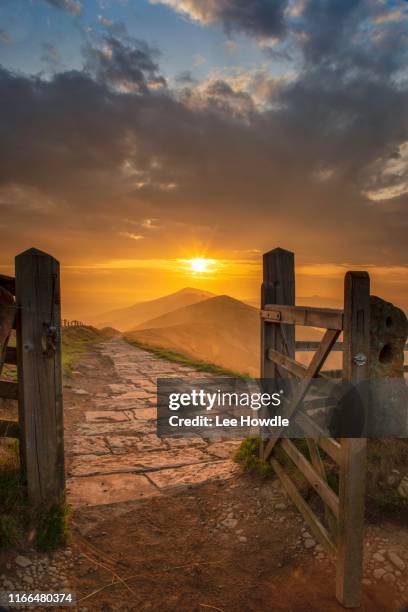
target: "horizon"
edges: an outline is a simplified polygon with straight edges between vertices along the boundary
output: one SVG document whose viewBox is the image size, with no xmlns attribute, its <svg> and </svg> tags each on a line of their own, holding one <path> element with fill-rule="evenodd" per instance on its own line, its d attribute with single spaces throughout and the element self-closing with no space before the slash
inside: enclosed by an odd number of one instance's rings
<svg viewBox="0 0 408 612">
<path fill-rule="evenodd" d="M 259 307 L 258 300 L 248 297 L 238 297 L 224 293 L 216 293 L 196 287 L 190 286 L 186 286 L 173 292 L 164 294 L 148 299 L 143 300 L 108 310 L 94 313 L 94 318 L 96 319 L 102 316 L 122 310 L 130 309 L 135 306 L 140 305 L 147 304 L 153 301 L 168 298 L 184 292 L 189 292 L 206 293 L 209 297 L 204 297 L 202 301 L 210 300 L 216 298 L 225 297 L 234 299 L 256 309 Z M 301 306 L 306 305 L 312 306 L 319 305 L 323 307 L 336 309 L 343 307 L 340 299 L 323 298 L 317 295 L 311 295 L 309 296 L 297 296 L 296 304 Z M 401 308 L 405 312 L 404 308 L 395 304 L 396 306 Z M 193 306 L 195 303 L 186 306 Z M 324 304 L 320 303 L 324 300 Z"/>
</svg>

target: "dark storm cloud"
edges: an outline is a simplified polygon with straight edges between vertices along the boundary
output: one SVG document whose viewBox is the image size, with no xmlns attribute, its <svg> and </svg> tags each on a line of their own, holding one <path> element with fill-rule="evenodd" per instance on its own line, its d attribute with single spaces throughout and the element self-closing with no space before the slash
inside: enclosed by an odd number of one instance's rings
<svg viewBox="0 0 408 612">
<path fill-rule="evenodd" d="M 252 99 L 249 93 L 241 91 L 236 91 L 226 82 L 220 79 L 217 79 L 208 85 L 205 91 L 207 105 L 209 109 L 221 111 L 227 115 L 247 115 L 253 112 L 255 107 Z"/>
<path fill-rule="evenodd" d="M 371 71 L 372 75 L 378 76 L 400 68 L 406 56 L 408 40 L 407 23 L 407 2 L 398 2 L 392 7 L 382 2 L 359 0 L 306 0 L 301 18 L 293 27 L 294 31 L 301 34 L 300 43 L 307 65 L 315 67 L 323 65 L 330 66 L 341 66 L 345 69 Z"/>
<path fill-rule="evenodd" d="M 217 78 L 205 85 L 186 82 L 182 97 L 165 87 L 155 53 L 144 43 L 108 36 L 86 52 L 86 71 L 63 72 L 47 80 L 0 71 L 0 191 L 0 204 L 17 228 L 29 227 L 48 232 L 54 225 L 65 230 L 60 236 L 61 244 L 67 235 L 67 252 L 72 253 L 71 232 L 80 232 L 88 253 L 106 257 L 107 251 L 118 256 L 133 253 L 135 240 L 125 240 L 124 220 L 160 219 L 160 229 L 143 242 L 143 254 L 150 257 L 186 239 L 185 227 L 199 226 L 226 248 L 267 248 L 276 243 L 302 251 L 304 257 L 316 258 L 317 250 L 322 261 L 406 264 L 407 198 L 406 194 L 381 202 L 370 201 L 365 193 L 373 189 L 392 190 L 405 180 L 403 143 L 408 141 L 408 91 L 406 82 L 398 76 L 405 65 L 402 54 L 391 41 L 391 33 L 401 32 L 396 23 L 378 21 L 362 42 L 356 34 L 379 14 L 352 3 L 340 13 L 330 13 L 339 26 L 332 29 L 332 41 L 319 40 L 310 1 L 296 23 L 295 36 L 308 32 L 302 39 L 304 62 L 296 77 L 281 84 L 273 94 L 273 105 L 258 106 L 255 94 L 227 79 Z M 329 62 L 311 52 L 312 46 L 324 45 Z M 324 22 L 330 17 L 317 13 Z"/>
<path fill-rule="evenodd" d="M 285 32 L 284 13 L 288 4 L 288 0 L 170 0 L 151 0 L 152 3 L 159 3 L 168 5 L 180 12 L 188 15 L 197 21 L 204 23 L 220 22 L 228 33 L 235 32 L 243 32 L 251 36 L 262 37 L 281 37 Z"/>
<path fill-rule="evenodd" d="M 155 58 L 158 53 L 143 41 L 132 39 L 122 39 L 112 34 L 103 37 L 100 45 L 96 47 L 88 45 L 85 50 L 87 60 L 85 69 L 94 74 L 98 81 L 126 90 L 148 93 L 150 86 L 165 86 L 166 82 L 163 76 L 159 74 L 159 68 Z"/>
<path fill-rule="evenodd" d="M 284 11 L 288 3 L 287 0 L 254 0 L 250 2 L 247 0 L 220 0 L 211 4 L 214 16 L 214 19 L 221 21 L 227 32 L 236 31 L 240 31 L 253 36 L 270 37 L 281 37 L 285 31 L 284 22 Z M 197 0 L 198 5 L 201 0 Z"/>
<path fill-rule="evenodd" d="M 54 7 L 68 12 L 74 15 L 81 15 L 82 7 L 81 3 L 76 0 L 45 0 L 48 4 Z"/>
</svg>

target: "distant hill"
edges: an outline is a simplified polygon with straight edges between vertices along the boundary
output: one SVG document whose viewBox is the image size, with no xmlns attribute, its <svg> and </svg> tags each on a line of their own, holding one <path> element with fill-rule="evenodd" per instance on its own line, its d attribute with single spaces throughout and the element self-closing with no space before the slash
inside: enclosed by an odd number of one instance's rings
<svg viewBox="0 0 408 612">
<path fill-rule="evenodd" d="M 143 322 L 125 335 L 141 343 L 170 350 L 212 363 L 234 371 L 255 376 L 259 376 L 260 344 L 260 323 L 258 309 L 227 295 L 214 297 L 186 307 L 181 308 Z M 296 326 L 296 340 L 319 340 L 322 336 L 322 331 L 315 328 Z M 337 368 L 341 353 L 330 355 L 327 365 L 330 368 Z M 311 360 L 312 353 L 297 353 L 297 359 L 306 364 Z"/>
<path fill-rule="evenodd" d="M 236 371 L 256 376 L 258 372 L 259 354 L 259 315 L 255 308 L 228 296 L 224 295 L 214 297 L 198 303 L 181 308 L 144 322 L 135 329 L 125 334 L 130 338 L 146 344 L 172 350 Z"/>
<path fill-rule="evenodd" d="M 196 303 L 214 296 L 212 293 L 194 288 L 185 288 L 172 294 L 152 300 L 137 303 L 131 306 L 114 310 L 89 318 L 92 324 L 98 327 L 112 327 L 121 331 L 132 329 L 141 323 L 153 317 L 158 317 L 164 314 Z"/>
</svg>

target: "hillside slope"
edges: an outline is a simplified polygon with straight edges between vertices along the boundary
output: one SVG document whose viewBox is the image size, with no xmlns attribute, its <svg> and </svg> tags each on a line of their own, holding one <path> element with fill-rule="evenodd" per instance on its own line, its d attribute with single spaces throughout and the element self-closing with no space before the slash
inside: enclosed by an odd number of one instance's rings
<svg viewBox="0 0 408 612">
<path fill-rule="evenodd" d="M 140 324 L 134 329 L 126 333 L 126 336 L 140 343 L 173 351 L 218 365 L 224 368 L 253 376 L 259 376 L 260 344 L 260 326 L 258 310 L 247 304 L 225 295 L 212 298 L 148 320 Z M 319 340 L 323 332 L 314 328 L 297 326 L 296 331 L 296 340 Z M 341 353 L 335 353 L 328 358 L 326 367 L 331 368 L 339 367 Z M 303 363 L 307 364 L 314 353 L 297 353 L 297 358 Z"/>
<path fill-rule="evenodd" d="M 174 293 L 156 299 L 138 303 L 128 307 L 114 310 L 89 318 L 94 326 L 101 327 L 109 326 L 119 330 L 124 331 L 135 327 L 144 321 L 192 304 L 194 304 L 214 296 L 212 293 L 205 291 L 192 288 L 185 288 Z"/>
<path fill-rule="evenodd" d="M 217 296 L 195 304 L 185 307 L 145 322 L 125 335 L 130 338 L 139 342 L 183 353 L 192 357 L 213 363 L 232 370 L 256 376 L 258 372 L 259 354 L 259 317 L 256 309 L 235 299 L 228 296 Z"/>
</svg>

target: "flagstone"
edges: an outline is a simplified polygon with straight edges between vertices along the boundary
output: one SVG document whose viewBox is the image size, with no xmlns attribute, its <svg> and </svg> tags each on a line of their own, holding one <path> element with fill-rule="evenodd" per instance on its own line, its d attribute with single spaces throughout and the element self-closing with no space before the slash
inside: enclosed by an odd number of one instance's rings
<svg viewBox="0 0 408 612">
<path fill-rule="evenodd" d="M 168 489 L 190 485 L 194 485 L 211 480 L 224 480 L 234 477 L 239 471 L 239 467 L 230 461 L 211 462 L 177 468 L 163 469 L 159 471 L 149 473 L 149 479 L 161 489 Z"/>
<path fill-rule="evenodd" d="M 110 453 L 110 449 L 105 440 L 105 438 L 98 436 L 91 436 L 87 437 L 79 436 L 74 439 L 72 451 L 74 454 L 83 455 L 93 454 L 94 455 L 102 455 Z"/>
<path fill-rule="evenodd" d="M 161 438 L 156 435 L 157 397 L 156 382 L 158 378 L 190 378 L 196 381 L 212 379 L 212 374 L 197 371 L 190 367 L 163 361 L 152 355 L 125 342 L 118 337 L 101 345 L 102 353 L 109 356 L 115 369 L 115 381 L 109 384 L 110 393 L 100 393 L 88 396 L 86 402 L 82 400 L 84 420 L 75 426 L 75 435 L 72 443 L 68 479 L 68 502 L 73 505 L 100 505 L 140 499 L 177 487 L 199 484 L 208 480 L 231 478 L 239 472 L 239 467 L 231 459 L 240 441 L 231 440 L 211 442 L 198 436 Z M 91 377 L 94 365 L 88 369 Z M 88 366 L 84 357 L 84 367 Z"/>
<path fill-rule="evenodd" d="M 85 505 L 89 506 L 102 505 L 140 499 L 157 495 L 158 491 L 144 475 L 134 474 L 113 474 L 111 475 L 96 476 L 84 478 L 71 478 L 67 480 L 67 489 L 69 497 L 69 504 L 75 507 Z"/>
<path fill-rule="evenodd" d="M 183 466 L 211 460 L 199 449 L 187 449 L 170 451 L 130 452 L 121 455 L 113 454 L 112 455 L 96 456 L 89 455 L 84 462 L 79 456 L 75 456 L 71 468 L 70 472 L 72 476 L 91 476 L 101 474 L 116 473 L 155 469 L 155 470 L 167 468 L 175 466 Z"/>
<path fill-rule="evenodd" d="M 121 411 L 113 411 L 106 410 L 102 411 L 89 411 L 85 412 L 85 417 L 87 422 L 97 423 L 102 422 L 127 422 L 133 418 L 133 412 Z"/>
</svg>

